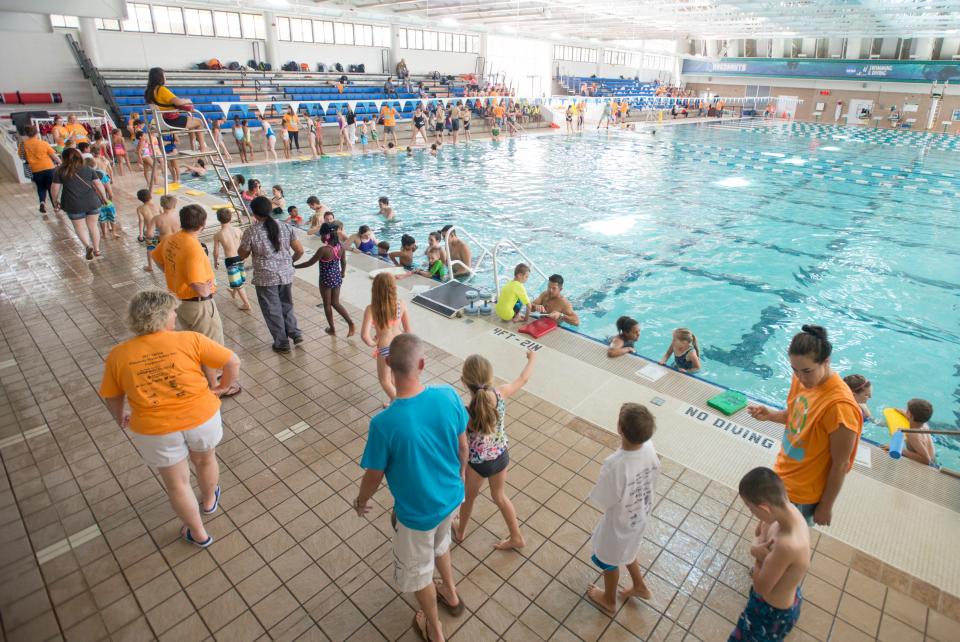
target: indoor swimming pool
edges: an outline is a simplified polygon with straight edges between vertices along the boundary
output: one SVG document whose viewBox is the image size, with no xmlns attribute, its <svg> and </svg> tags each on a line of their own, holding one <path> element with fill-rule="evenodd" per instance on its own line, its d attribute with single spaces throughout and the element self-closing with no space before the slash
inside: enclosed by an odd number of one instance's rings
<svg viewBox="0 0 960 642">
<path fill-rule="evenodd" d="M 445 147 L 437 159 L 421 151 L 412 156 L 327 157 L 320 160 L 243 167 L 239 173 L 261 180 L 266 195 L 274 183 L 283 185 L 287 199 L 307 219 L 306 197 L 314 193 L 335 212 L 350 234 L 366 223 L 398 250 L 402 233 L 414 235 L 422 253 L 428 232 L 452 222 L 490 246 L 500 239 L 512 240 L 545 272 L 563 274 L 566 293 L 582 317 L 581 332 L 602 339 L 611 336 L 618 316 L 631 315 L 643 325 L 637 352 L 661 359 L 675 327 L 685 326 L 697 333 L 704 361 L 701 377 L 782 406 L 791 379 L 786 350 L 791 336 L 809 321 L 827 327 L 834 343 L 834 367 L 842 374 L 861 373 L 873 382 L 872 411 L 888 406 L 904 407 L 908 398 L 923 397 L 934 403 L 934 424 L 960 428 L 960 175 L 957 153 L 942 137 L 890 132 L 866 137 L 864 131 L 830 125 L 674 126 L 652 133 L 618 131 L 546 136 Z M 939 463 L 960 470 L 960 444 L 937 438 Z M 377 197 L 388 195 L 399 218 L 386 224 L 377 215 Z M 885 443 L 886 427 L 867 426 L 865 435 Z M 532 297 L 544 287 L 543 280 L 534 275 L 527 285 Z M 491 286 L 490 263 L 483 265 L 478 285 Z M 214 178 L 191 182 L 216 192 Z"/>
</svg>

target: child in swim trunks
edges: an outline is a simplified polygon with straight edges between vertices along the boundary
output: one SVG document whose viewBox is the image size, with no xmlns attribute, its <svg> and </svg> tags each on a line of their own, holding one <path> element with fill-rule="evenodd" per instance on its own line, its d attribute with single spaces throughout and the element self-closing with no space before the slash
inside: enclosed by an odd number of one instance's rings
<svg viewBox="0 0 960 642">
<path fill-rule="evenodd" d="M 634 344 L 639 339 L 640 333 L 640 323 L 628 316 L 620 316 L 616 322 L 616 327 L 618 334 L 611 339 L 607 352 L 608 357 L 613 358 L 619 357 L 631 353 L 635 353 Z"/>
<path fill-rule="evenodd" d="M 446 267 L 442 259 L 442 253 L 439 247 L 431 247 L 427 250 L 428 270 L 417 270 L 418 274 L 441 281 L 445 280 L 447 272 Z"/>
<path fill-rule="evenodd" d="M 287 207 L 287 211 L 288 217 L 286 221 L 288 224 L 296 226 L 301 226 L 303 222 L 303 219 L 301 215 L 299 215 L 297 207 L 292 205 Z"/>
<path fill-rule="evenodd" d="M 146 189 L 139 189 L 136 194 L 138 200 L 142 203 L 136 210 L 138 217 L 138 241 L 143 242 L 147 240 L 147 261 L 144 270 L 148 272 L 153 272 L 152 262 L 150 255 L 155 248 L 159 241 L 159 234 L 152 235 L 149 239 L 145 239 L 146 234 L 155 230 L 153 223 L 154 218 L 160 215 L 160 209 L 158 205 L 152 201 L 152 194 L 150 190 Z"/>
<path fill-rule="evenodd" d="M 754 540 L 749 551 L 756 561 L 752 574 L 752 584 L 747 604 L 730 636 L 730 640 L 780 642 L 789 634 L 799 617 L 802 600 L 800 585 L 809 566 L 810 554 L 809 528 L 805 518 L 789 500 L 782 479 L 770 468 L 758 467 L 748 472 L 739 483 L 739 495 L 752 514 L 760 520 L 754 532 Z"/>
<path fill-rule="evenodd" d="M 931 436 L 927 434 L 904 433 L 905 441 L 901 456 L 925 465 L 929 465 L 935 463 L 935 448 Z M 916 398 L 907 402 L 906 408 L 899 411 L 909 420 L 909 430 L 930 430 L 926 423 L 932 417 L 933 407 L 929 401 Z M 888 451 L 888 445 L 883 448 Z"/>
<path fill-rule="evenodd" d="M 408 234 L 404 234 L 401 239 L 401 250 L 389 253 L 388 258 L 396 265 L 409 269 L 413 269 L 414 263 L 414 253 L 417 248 L 416 242 L 414 238 Z"/>
<path fill-rule="evenodd" d="M 240 299 L 239 309 L 243 311 L 251 310 L 250 303 L 244 287 L 246 281 L 244 264 L 238 253 L 241 237 L 241 233 L 239 228 L 231 224 L 234 214 L 233 208 L 222 208 L 217 211 L 217 218 L 221 225 L 220 230 L 215 234 L 213 239 L 214 247 L 213 256 L 215 269 L 219 269 L 219 258 L 221 254 L 221 248 L 227 275 L 230 294 L 232 299 Z"/>
<path fill-rule="evenodd" d="M 389 242 L 385 241 L 380 241 L 377 245 L 377 257 L 383 260 L 389 261 L 390 259 L 389 254 L 390 246 Z"/>
<path fill-rule="evenodd" d="M 389 345 L 397 334 L 412 332 L 405 301 L 400 300 L 397 293 L 396 279 L 389 272 L 382 272 L 374 278 L 371 295 L 371 303 L 365 310 L 361 328 L 361 337 L 365 344 L 373 348 L 373 355 L 377 363 L 378 378 L 383 389 L 391 402 L 396 396 L 396 389 L 393 383 L 392 374 L 386 360 L 390 353 Z"/>
<path fill-rule="evenodd" d="M 651 440 L 655 430 L 654 417 L 645 406 L 635 403 L 624 403 L 620 409 L 617 428 L 621 441 L 620 448 L 604 460 L 595 486 L 589 496 L 590 501 L 605 511 L 591 534 L 591 546 L 593 551 L 591 562 L 602 571 L 604 587 L 589 585 L 586 596 L 611 617 L 615 614 L 617 596 L 625 600 L 635 597 L 646 600 L 653 596 L 645 583 L 637 559 L 643 540 L 643 534 L 655 501 L 655 489 L 660 470 L 660 462 Z M 618 590 L 619 566 L 626 566 L 632 582 L 631 588 Z"/>
</svg>

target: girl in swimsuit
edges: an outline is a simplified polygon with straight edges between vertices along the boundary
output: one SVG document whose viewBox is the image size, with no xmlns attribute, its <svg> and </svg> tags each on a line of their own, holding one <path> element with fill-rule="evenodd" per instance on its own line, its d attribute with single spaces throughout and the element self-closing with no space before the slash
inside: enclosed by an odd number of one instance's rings
<svg viewBox="0 0 960 642">
<path fill-rule="evenodd" d="M 217 118 L 212 121 L 211 128 L 212 137 L 216 146 L 222 153 L 226 162 L 232 162 L 232 158 L 226 147 L 224 140 L 223 140 L 221 127 L 224 119 Z"/>
<path fill-rule="evenodd" d="M 352 141 L 348 138 L 347 121 L 343 113 L 338 110 L 337 117 L 337 122 L 339 130 L 339 137 L 338 152 L 342 152 L 345 144 L 349 152 L 352 151 Z"/>
<path fill-rule="evenodd" d="M 348 324 L 348 337 L 355 335 L 355 325 L 347 311 L 340 302 L 340 291 L 346 266 L 346 260 L 345 253 L 338 236 L 336 225 L 329 223 L 325 223 L 320 228 L 319 235 L 324 245 L 316 251 L 310 260 L 294 265 L 294 268 L 308 268 L 319 261 L 319 287 L 323 303 L 324 312 L 329 326 L 324 331 L 331 336 L 336 334 L 333 316 L 334 308 Z"/>
<path fill-rule="evenodd" d="M 140 158 L 145 181 L 150 189 L 152 186 L 151 176 L 154 161 L 153 156 L 154 151 L 151 144 L 151 136 L 143 131 L 136 132 L 136 148 Z"/>
<path fill-rule="evenodd" d="M 248 162 L 246 151 L 244 125 L 242 125 L 239 117 L 235 116 L 233 120 L 233 124 L 232 131 L 236 141 L 240 157 L 241 162 L 244 163 Z"/>
<path fill-rule="evenodd" d="M 665 365 L 672 354 L 674 358 L 674 367 L 681 372 L 694 373 L 700 370 L 701 366 L 699 345 L 696 337 L 688 328 L 678 328 L 673 331 L 671 345 L 660 362 Z"/>
<path fill-rule="evenodd" d="M 275 148 L 276 140 L 276 136 L 269 121 L 262 119 L 262 126 L 264 137 L 264 148 L 266 159 L 270 159 L 271 153 L 275 162 L 279 161 Z"/>
<path fill-rule="evenodd" d="M 121 176 L 125 175 L 124 166 L 127 170 L 132 172 L 132 168 L 124 145 L 122 132 L 116 128 L 111 135 L 111 140 L 113 148 L 113 154 Z"/>
<path fill-rule="evenodd" d="M 286 211 L 286 203 L 282 186 L 278 185 L 274 185 L 272 188 L 272 195 L 271 202 L 273 207 L 272 212 L 275 218 L 279 218 L 283 217 Z"/>
<path fill-rule="evenodd" d="M 635 353 L 634 346 L 640 335 L 640 325 L 638 321 L 627 316 L 622 316 L 617 319 L 616 326 L 618 333 L 610 342 L 607 352 L 608 357 L 613 358 L 619 357 L 631 353 Z"/>
<path fill-rule="evenodd" d="M 397 334 L 412 332 L 405 302 L 398 299 L 396 281 L 393 275 L 387 272 L 382 272 L 373 279 L 371 303 L 365 310 L 361 328 L 361 338 L 366 344 L 374 349 L 374 357 L 377 363 L 378 380 L 391 401 L 396 397 L 396 391 L 386 359 L 390 353 L 389 345 Z"/>
<path fill-rule="evenodd" d="M 246 211 L 250 213 L 250 205 L 253 199 L 262 195 L 260 188 L 260 181 L 252 178 L 248 180 L 247 186 L 247 190 L 241 192 L 241 197 L 244 203 Z"/>
<path fill-rule="evenodd" d="M 318 123 L 313 118 L 307 117 L 308 129 L 308 143 L 311 150 L 312 158 L 318 158 L 318 153 L 317 145 L 318 143 Z M 320 154 L 322 154 L 322 141 L 320 141 Z"/>
</svg>

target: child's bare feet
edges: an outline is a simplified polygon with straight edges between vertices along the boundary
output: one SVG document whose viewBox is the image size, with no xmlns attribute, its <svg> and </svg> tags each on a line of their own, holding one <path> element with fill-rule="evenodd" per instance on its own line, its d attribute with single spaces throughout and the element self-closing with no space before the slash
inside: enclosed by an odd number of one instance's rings
<svg viewBox="0 0 960 642">
<path fill-rule="evenodd" d="M 121 238 L 121 236 L 118 231 L 113 233 L 113 238 L 117 239 Z"/>
<path fill-rule="evenodd" d="M 146 266 L 142 268 L 145 272 L 149 272 L 151 273 L 154 271 L 152 267 L 153 266 Z"/>
<path fill-rule="evenodd" d="M 604 590 L 592 584 L 588 586 L 586 594 L 589 599 L 608 615 L 612 617 L 615 615 L 616 604 L 615 600 L 607 602 Z"/>
<path fill-rule="evenodd" d="M 335 328 L 331 327 L 328 327 L 324 330 L 326 334 L 333 336 L 337 335 L 336 334 Z"/>
<path fill-rule="evenodd" d="M 493 546 L 495 550 L 518 550 L 525 547 L 525 541 L 521 536 L 519 539 L 507 538 L 502 540 Z"/>
<path fill-rule="evenodd" d="M 354 324 L 353 325 L 352 323 L 348 325 L 348 332 L 346 336 L 349 337 L 354 336 L 356 332 L 356 328 Z"/>
<path fill-rule="evenodd" d="M 244 304 L 243 304 L 239 306 L 239 310 L 242 311 L 249 311 L 252 309 L 250 305 Z"/>
<path fill-rule="evenodd" d="M 652 594 L 648 587 L 645 584 L 640 586 L 634 586 L 629 589 L 620 588 L 618 591 L 618 596 L 625 601 L 632 597 L 635 597 L 639 599 L 648 600 L 652 598 Z"/>
</svg>

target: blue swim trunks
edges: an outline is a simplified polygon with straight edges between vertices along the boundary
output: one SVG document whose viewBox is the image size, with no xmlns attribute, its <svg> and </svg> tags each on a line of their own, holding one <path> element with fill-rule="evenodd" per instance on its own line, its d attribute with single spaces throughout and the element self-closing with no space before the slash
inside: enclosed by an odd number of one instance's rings
<svg viewBox="0 0 960 642">
<path fill-rule="evenodd" d="M 798 586 L 793 607 L 786 609 L 781 609 L 770 606 L 751 587 L 748 603 L 739 618 L 735 628 L 729 637 L 727 642 L 780 642 L 789 634 L 799 618 L 802 601 L 802 596 Z"/>
<path fill-rule="evenodd" d="M 602 562 L 594 553 L 591 558 L 592 563 L 602 571 L 605 572 L 616 570 L 617 566 L 607 564 L 604 562 Z"/>
</svg>

